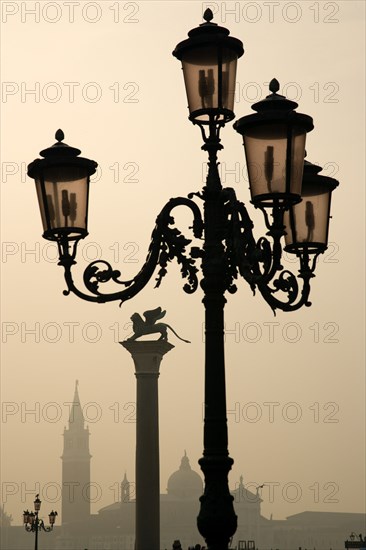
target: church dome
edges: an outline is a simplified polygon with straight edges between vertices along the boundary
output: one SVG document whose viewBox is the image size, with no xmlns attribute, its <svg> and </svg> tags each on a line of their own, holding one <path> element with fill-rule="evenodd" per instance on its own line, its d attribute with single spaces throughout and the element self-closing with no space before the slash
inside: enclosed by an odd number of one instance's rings
<svg viewBox="0 0 366 550">
<path fill-rule="evenodd" d="M 169 496 L 181 499 L 196 499 L 203 494 L 203 485 L 202 480 L 199 474 L 191 469 L 191 467 L 188 458 L 185 451 L 185 454 L 182 458 L 180 468 L 169 477 L 168 481 L 167 492 Z"/>
</svg>

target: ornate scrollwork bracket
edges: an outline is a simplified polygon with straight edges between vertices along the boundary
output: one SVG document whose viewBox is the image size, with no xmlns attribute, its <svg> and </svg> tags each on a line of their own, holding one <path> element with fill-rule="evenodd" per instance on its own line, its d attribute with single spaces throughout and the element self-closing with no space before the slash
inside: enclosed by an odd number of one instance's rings
<svg viewBox="0 0 366 550">
<path fill-rule="evenodd" d="M 312 261 L 306 252 L 299 253 L 300 267 L 298 276 L 283 268 L 281 263 L 282 251 L 281 240 L 285 233 L 283 222 L 284 208 L 276 209 L 271 223 L 265 211 L 265 222 L 268 230 L 267 237 L 261 237 L 256 241 L 253 235 L 253 223 L 244 204 L 237 199 L 233 188 L 220 188 L 219 193 L 222 215 L 221 230 L 224 249 L 223 265 L 224 277 L 224 289 L 230 293 L 235 293 L 237 289 L 236 281 L 241 277 L 248 283 L 254 293 L 258 290 L 274 312 L 278 309 L 285 311 L 294 311 L 304 305 L 309 307 L 310 280 L 314 275 L 317 254 Z M 205 253 L 202 247 L 193 246 L 188 253 L 187 248 L 193 240 L 187 238 L 174 225 L 173 209 L 179 206 L 189 207 L 193 215 L 192 231 L 195 238 L 202 239 L 204 230 L 204 224 L 200 209 L 191 197 L 196 195 L 203 200 L 210 200 L 205 187 L 202 193 L 191 193 L 188 198 L 182 197 L 171 199 L 163 208 L 157 217 L 145 263 L 137 275 L 131 280 L 122 280 L 120 271 L 113 268 L 106 260 L 97 260 L 90 263 L 84 271 L 83 282 L 89 294 L 79 290 L 74 284 L 71 269 L 75 262 L 77 242 L 59 241 L 60 263 L 64 268 L 67 286 L 64 295 L 73 293 L 85 300 L 102 303 L 118 300 L 122 303 L 136 295 L 149 281 L 158 267 L 155 287 L 159 287 L 167 271 L 168 263 L 175 259 L 179 264 L 182 277 L 186 282 L 183 287 L 184 291 L 190 294 L 195 292 L 198 287 L 198 273 L 197 260 L 204 260 Z M 123 290 L 106 294 L 100 290 L 103 285 L 111 282 L 123 286 Z M 216 164 L 209 175 L 211 179 L 217 168 Z M 303 280 L 301 292 L 298 279 Z"/>
<path fill-rule="evenodd" d="M 179 206 L 186 206 L 192 211 L 193 217 L 192 231 L 194 237 L 201 239 L 203 231 L 203 222 L 199 208 L 190 198 L 179 197 L 170 200 L 163 208 L 157 217 L 145 263 L 139 273 L 131 280 L 121 280 L 121 271 L 114 269 L 106 260 L 96 260 L 89 264 L 84 272 L 83 279 L 85 287 L 90 294 L 81 291 L 75 286 L 71 272 L 71 267 L 75 264 L 76 242 L 72 244 L 66 241 L 58 243 L 60 254 L 59 265 L 64 266 L 67 290 L 63 291 L 65 295 L 72 293 L 88 301 L 103 303 L 118 300 L 122 303 L 136 295 L 150 280 L 156 268 L 160 267 L 156 279 L 156 287 L 160 286 L 161 282 L 167 271 L 167 264 L 175 258 L 180 265 L 182 277 L 187 280 L 183 288 L 188 293 L 193 293 L 198 287 L 197 269 L 195 263 L 199 256 L 195 250 L 189 254 L 185 249 L 192 241 L 184 236 L 177 228 L 173 227 L 174 219 L 171 214 L 173 209 Z M 103 293 L 100 289 L 102 285 L 111 282 L 123 286 L 125 290 L 109 293 Z"/>
</svg>

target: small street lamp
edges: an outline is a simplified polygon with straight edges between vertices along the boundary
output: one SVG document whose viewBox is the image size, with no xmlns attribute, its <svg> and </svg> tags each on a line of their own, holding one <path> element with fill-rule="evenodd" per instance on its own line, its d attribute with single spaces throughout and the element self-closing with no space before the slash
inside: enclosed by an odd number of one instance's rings
<svg viewBox="0 0 366 550">
<path fill-rule="evenodd" d="M 205 408 L 203 457 L 198 461 L 206 479 L 197 524 L 209 550 L 225 550 L 236 530 L 237 519 L 228 485 L 228 474 L 234 461 L 229 456 L 226 411 L 224 341 L 224 309 L 227 293 L 233 294 L 237 291 L 236 280 L 240 277 L 249 284 L 253 292 L 259 291 L 272 310 L 294 311 L 303 306 L 310 306 L 310 281 L 314 276 L 317 257 L 327 249 L 331 194 L 338 184 L 337 180 L 317 174 L 322 168 L 304 161 L 306 136 L 313 128 L 312 117 L 296 112 L 297 104 L 278 94 L 279 82 L 273 78 L 269 87 L 271 93 L 252 107 L 255 113 L 240 118 L 234 125 L 235 130 L 242 135 L 247 163 L 252 204 L 263 212 L 267 233 L 257 240 L 253 233 L 253 223 L 244 204 L 238 200 L 233 189 L 222 187 L 219 175 L 217 154 L 222 148 L 219 130 L 235 117 L 233 110 L 237 60 L 245 53 L 241 41 L 229 36 L 229 30 L 212 22 L 212 10 L 206 9 L 204 16 L 205 22 L 188 33 L 188 38 L 178 44 L 173 53 L 182 63 L 191 122 L 200 128 L 203 141 L 202 149 L 208 153 L 208 171 L 206 183 L 202 190 L 169 200 L 157 217 L 145 263 L 137 275 L 129 281 L 121 281 L 121 273 L 104 260 L 94 261 L 86 267 L 83 277 L 85 291 L 75 285 L 72 275 L 79 240 L 87 235 L 87 214 L 89 179 L 96 169 L 96 162 L 79 157 L 80 151 L 63 143 L 64 135 L 60 129 L 56 134 L 57 143 L 40 153 L 43 159 L 37 159 L 28 166 L 28 175 L 35 179 L 45 238 L 57 242 L 67 288 L 65 295 L 72 293 L 85 300 L 97 303 L 129 300 L 143 289 L 157 269 L 156 286 L 160 285 L 170 261 L 176 259 L 181 268 L 185 292 L 192 294 L 201 285 L 205 310 Z M 191 210 L 193 236 L 200 244 L 187 249 L 191 242 L 175 227 L 172 212 L 177 206 Z M 282 267 L 281 261 L 284 244 L 286 251 L 300 258 L 298 275 Z M 102 286 L 111 281 L 121 288 L 113 292 L 102 292 Z"/>
<path fill-rule="evenodd" d="M 35 550 L 38 550 L 38 533 L 41 529 L 46 532 L 51 532 L 53 529 L 57 514 L 57 512 L 52 510 L 49 516 L 49 526 L 45 526 L 44 521 L 38 517 L 39 512 L 41 507 L 41 501 L 37 493 L 34 503 L 34 508 L 35 512 L 27 510 L 23 512 L 23 523 L 26 531 L 35 533 Z"/>
</svg>

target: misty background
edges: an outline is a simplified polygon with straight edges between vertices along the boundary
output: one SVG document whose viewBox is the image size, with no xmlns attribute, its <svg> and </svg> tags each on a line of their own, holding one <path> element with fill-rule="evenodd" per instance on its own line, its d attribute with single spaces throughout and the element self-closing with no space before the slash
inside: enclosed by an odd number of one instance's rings
<svg viewBox="0 0 366 550">
<path fill-rule="evenodd" d="M 242 281 L 226 306 L 226 362 L 229 451 L 235 462 L 229 478 L 231 489 L 237 488 L 241 474 L 249 491 L 262 484 L 262 515 L 279 519 L 303 511 L 363 512 L 365 508 L 364 239 L 364 79 L 364 2 L 167 2 L 2 2 L 1 206 L 2 264 L 1 320 L 2 324 L 1 389 L 2 406 L 1 445 L 2 504 L 18 525 L 24 508 L 32 509 L 35 493 L 40 492 L 43 513 L 60 508 L 62 435 L 77 379 L 85 418 L 90 430 L 91 477 L 96 489 L 91 512 L 118 500 L 118 488 L 125 472 L 133 482 L 135 451 L 135 381 L 133 361 L 118 342 L 131 335 L 130 315 L 160 306 L 167 310 L 166 320 L 190 345 L 169 336 L 176 348 L 163 359 L 159 381 L 161 493 L 165 493 L 168 476 L 178 468 L 185 449 L 196 472 L 203 447 L 203 310 L 201 290 L 190 296 L 184 294 L 178 266 L 173 263 L 159 290 L 152 281 L 136 298 L 123 304 L 94 305 L 61 293 L 66 287 L 54 244 L 41 239 L 42 229 L 33 181 L 26 177 L 26 165 L 38 156 L 40 150 L 53 144 L 56 129 L 63 128 L 66 142 L 100 164 L 90 186 L 89 236 L 79 244 L 74 280 L 80 288 L 85 265 L 100 257 L 112 263 L 129 280 L 143 266 L 156 216 L 169 198 L 200 190 L 205 181 L 206 155 L 201 149 L 201 134 L 190 122 L 180 65 L 170 52 L 200 22 L 206 6 L 214 10 L 214 22 L 229 27 L 231 35 L 243 40 L 245 53 L 238 63 L 235 117 L 250 113 L 250 105 L 268 94 L 268 82 L 275 76 L 281 84 L 280 93 L 299 102 L 298 111 L 313 116 L 315 128 L 307 137 L 307 159 L 324 167 L 323 173 L 341 181 L 333 195 L 329 250 L 319 258 L 311 295 L 312 307 L 274 317 L 268 305 Z M 266 233 L 262 215 L 250 206 L 242 140 L 229 123 L 222 133 L 223 150 L 220 155 L 223 186 L 234 187 L 240 200 L 244 201 L 255 224 L 256 238 Z M 176 226 L 190 239 L 190 215 L 176 210 Z M 289 255 L 286 267 L 297 272 L 298 266 Z"/>
</svg>

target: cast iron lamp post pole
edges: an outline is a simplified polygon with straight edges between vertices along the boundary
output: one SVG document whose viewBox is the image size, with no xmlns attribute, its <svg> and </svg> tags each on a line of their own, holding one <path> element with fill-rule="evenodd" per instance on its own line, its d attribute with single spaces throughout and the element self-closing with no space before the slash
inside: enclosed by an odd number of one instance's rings
<svg viewBox="0 0 366 550">
<path fill-rule="evenodd" d="M 204 228 L 205 228 L 202 265 L 203 278 L 201 284 L 204 294 L 203 302 L 205 309 L 205 384 L 204 447 L 203 457 L 198 461 L 205 476 L 205 489 L 198 518 L 198 528 L 211 550 L 227 548 L 230 539 L 236 531 L 237 519 L 233 506 L 233 498 L 230 493 L 228 483 L 228 474 L 234 461 L 229 457 L 226 408 L 224 338 L 225 276 L 225 252 L 223 243 L 225 236 L 225 222 L 223 193 L 218 171 L 217 152 L 221 147 L 218 137 L 211 133 L 204 147 L 209 152 L 208 174 L 205 188 L 203 192 L 204 206 Z"/>
<path fill-rule="evenodd" d="M 38 533 L 41 529 L 46 532 L 52 532 L 53 528 L 57 514 L 57 512 L 52 510 L 49 516 L 49 520 L 50 526 L 46 527 L 43 520 L 39 518 L 39 513 L 41 505 L 41 501 L 37 493 L 34 503 L 35 512 L 24 511 L 23 516 L 23 523 L 26 531 L 35 533 L 35 550 L 38 550 Z"/>
<path fill-rule="evenodd" d="M 131 280 L 121 281 L 121 273 L 104 260 L 93 261 L 84 271 L 83 282 L 86 290 L 80 290 L 73 281 L 72 268 L 75 263 L 78 242 L 88 234 L 87 227 L 89 180 L 97 166 L 96 162 L 79 156 L 80 150 L 63 143 L 64 135 L 60 129 L 56 134 L 57 143 L 39 153 L 44 158 L 33 161 L 28 167 L 28 175 L 35 179 L 45 238 L 58 243 L 59 265 L 63 266 L 67 289 L 65 295 L 72 293 L 85 300 L 97 303 L 129 300 L 144 288 L 158 267 L 156 286 L 160 285 L 170 261 L 176 259 L 186 282 L 182 289 L 191 295 L 201 284 L 205 311 L 205 405 L 203 457 L 199 461 L 205 477 L 205 488 L 197 523 L 209 550 L 225 550 L 236 529 L 237 521 L 228 484 L 228 474 L 234 461 L 229 457 L 226 410 L 224 343 L 224 318 L 225 294 L 237 292 L 236 280 L 242 278 L 249 284 L 253 292 L 259 291 L 274 312 L 278 309 L 289 312 L 309 305 L 310 281 L 314 276 L 317 257 L 327 249 L 331 195 L 338 181 L 318 174 L 322 169 L 304 160 L 306 134 L 314 128 L 311 117 L 296 112 L 297 104 L 278 94 L 279 84 L 274 78 L 270 84 L 270 95 L 252 106 L 255 113 L 238 119 L 234 127 L 243 137 L 252 203 L 263 212 L 267 235 L 255 240 L 253 233 L 253 224 L 244 204 L 238 200 L 232 188 L 222 188 L 218 171 L 217 152 L 223 148 L 220 142 L 220 129 L 235 116 L 233 110 L 237 60 L 244 52 L 242 43 L 229 35 L 228 30 L 211 22 L 213 12 L 206 10 L 203 24 L 188 33 L 189 38 L 178 44 L 173 53 L 182 63 L 191 121 L 199 126 L 209 159 L 206 185 L 201 191 L 170 199 L 157 217 L 145 263 L 137 275 Z M 191 242 L 175 227 L 172 212 L 177 206 L 190 208 L 193 219 L 193 236 L 200 245 L 186 249 Z M 287 251 L 299 258 L 299 270 L 296 276 L 281 264 L 283 240 Z M 102 293 L 101 287 L 112 282 L 123 290 Z M 203 202 L 203 216 L 200 208 L 194 198 Z M 197 278 L 201 267 L 202 279 Z"/>
</svg>

